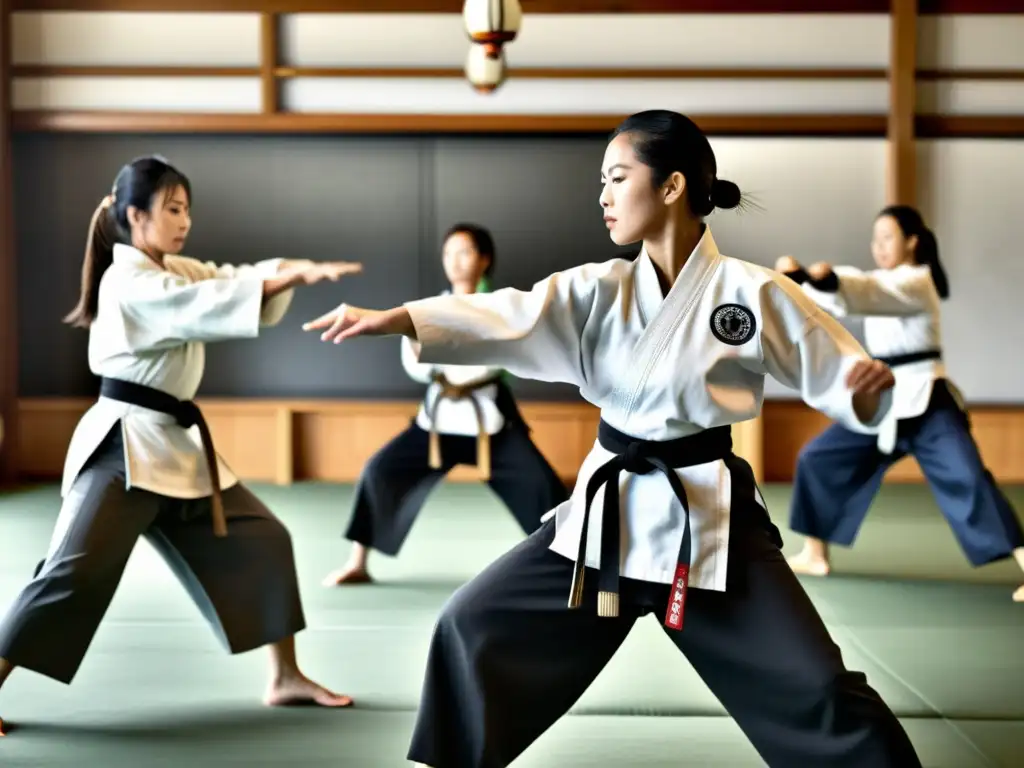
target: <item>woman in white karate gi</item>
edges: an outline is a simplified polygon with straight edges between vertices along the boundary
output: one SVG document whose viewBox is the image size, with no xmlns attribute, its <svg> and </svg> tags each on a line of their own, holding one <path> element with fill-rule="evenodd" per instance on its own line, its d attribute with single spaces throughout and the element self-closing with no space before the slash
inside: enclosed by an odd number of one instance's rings
<svg viewBox="0 0 1024 768">
<path fill-rule="evenodd" d="M 292 288 L 360 270 L 357 264 L 273 260 L 250 266 L 214 265 L 178 255 L 190 228 L 191 186 L 186 177 L 159 157 L 144 157 L 127 164 L 117 176 L 113 192 L 96 210 L 89 231 L 79 303 L 66 322 L 89 331 L 89 369 L 102 380 L 100 398 L 79 422 L 68 450 L 62 492 L 64 499 L 47 556 L 0 623 L 0 684 L 19 666 L 69 685 L 113 596 L 138 537 L 144 535 L 172 569 L 228 651 L 238 653 L 269 645 L 271 669 L 265 704 L 313 703 L 334 708 L 352 702 L 305 677 L 296 662 L 294 635 L 305 627 L 289 532 L 213 452 L 203 416 L 191 402 L 202 379 L 206 342 L 256 338 L 261 326 L 278 323 L 290 305 Z"/>
<path fill-rule="evenodd" d="M 852 431 L 837 422 L 805 446 L 799 453 L 791 505 L 791 529 L 808 537 L 803 550 L 789 561 L 798 573 L 826 576 L 830 571 L 828 543 L 851 546 L 888 469 L 906 455 L 914 456 L 969 562 L 976 567 L 1012 557 L 1024 568 L 1024 533 L 1015 511 L 985 466 L 970 431 L 970 420 L 959 391 L 949 379 L 942 358 L 940 303 L 949 296 L 948 280 L 941 265 L 936 238 L 915 208 L 898 205 L 884 208 L 875 219 L 871 248 L 878 269 L 869 271 L 819 262 L 805 269 L 792 257 L 783 257 L 775 266 L 798 282 L 812 299 L 835 316 L 863 316 L 867 350 L 891 366 L 895 374 L 894 406 L 878 437 Z M 1014 601 L 1024 601 L 1024 585 L 1013 594 Z"/>
<path fill-rule="evenodd" d="M 839 650 L 781 553 L 781 540 L 767 513 L 748 465 L 732 453 L 730 425 L 758 415 L 767 374 L 799 390 L 809 404 L 855 429 L 871 432 L 887 410 L 891 371 L 869 357 L 846 330 L 776 272 L 720 254 L 704 216 L 741 203 L 737 185 L 719 179 L 712 147 L 693 121 L 673 112 L 655 111 L 632 115 L 617 129 L 605 152 L 600 205 L 615 244 L 644 243 L 639 257 L 588 264 L 552 275 L 527 291 L 505 289 L 486 295 L 434 297 L 382 312 L 342 306 L 307 325 L 335 342 L 363 334 L 403 334 L 420 342 L 420 361 L 503 366 L 517 376 L 572 383 L 602 411 L 599 432 L 570 500 L 556 508 L 544 526 L 452 595 L 436 625 L 409 759 L 436 768 L 495 768 L 508 765 L 573 705 L 617 650 L 637 618 L 652 612 L 770 766 L 910 768 L 921 765 L 899 722 L 860 672 L 846 670 Z"/>
<path fill-rule="evenodd" d="M 365 466 L 356 489 L 356 499 L 346 536 L 353 544 L 348 562 L 323 580 L 326 586 L 372 581 L 366 564 L 371 548 L 393 557 L 398 554 L 427 498 L 438 482 L 457 465 L 476 465 L 482 477 L 507 506 L 526 535 L 532 534 L 539 526 L 542 515 L 564 501 L 568 495 L 564 484 L 533 442 L 501 369 L 491 366 L 440 366 L 418 362 L 413 342 L 403 336 L 401 352 L 403 366 L 411 378 L 429 386 L 414 422 L 375 454 Z M 464 222 L 453 225 L 443 237 L 442 260 L 452 295 L 467 295 L 488 290 L 496 255 L 492 236 L 484 227 Z"/>
</svg>

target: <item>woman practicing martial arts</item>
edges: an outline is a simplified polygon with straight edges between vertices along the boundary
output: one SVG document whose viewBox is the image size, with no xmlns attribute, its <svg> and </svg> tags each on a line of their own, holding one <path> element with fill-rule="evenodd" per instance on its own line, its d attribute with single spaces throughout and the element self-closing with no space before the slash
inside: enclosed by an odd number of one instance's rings
<svg viewBox="0 0 1024 768">
<path fill-rule="evenodd" d="M 362 472 L 356 491 L 356 501 L 346 537 L 353 542 L 349 563 L 325 577 L 325 586 L 371 581 L 366 562 L 371 548 L 392 556 L 397 555 L 431 490 L 457 464 L 478 466 L 481 476 L 502 499 L 527 535 L 538 529 L 542 515 L 567 499 L 567 489 L 532 441 L 500 368 L 489 366 L 442 366 L 417 362 L 414 344 L 403 336 L 401 350 L 403 366 L 412 379 L 430 385 L 414 422 L 372 457 Z M 469 295 L 488 288 L 495 263 L 495 246 L 488 230 L 468 222 L 454 225 L 444 236 L 442 252 L 443 267 L 454 295 Z"/>
<path fill-rule="evenodd" d="M 713 148 L 693 121 L 669 111 L 634 114 L 617 129 L 605 152 L 600 205 L 615 244 L 644 243 L 636 260 L 614 259 L 553 274 L 527 291 L 505 289 L 484 295 L 434 297 L 382 312 L 343 306 L 306 325 L 336 343 L 359 335 L 402 334 L 419 342 L 421 362 L 502 366 L 515 375 L 575 384 L 602 411 L 598 435 L 572 495 L 539 530 L 453 594 L 436 624 L 409 759 L 436 768 L 495 768 L 508 765 L 573 705 L 611 658 L 638 617 L 653 612 L 770 766 L 908 768 L 921 765 L 899 722 L 860 672 L 848 671 L 825 626 L 781 553 L 781 540 L 767 513 L 748 464 L 733 454 L 730 425 L 758 415 L 767 374 L 800 391 L 807 403 L 853 428 L 870 433 L 888 410 L 892 374 L 884 364 L 870 359 L 850 334 L 779 273 L 722 255 L 703 219 L 716 208 L 735 208 L 742 199 L 737 185 L 718 179 Z"/>
<path fill-rule="evenodd" d="M 947 376 L 942 359 L 940 302 L 949 296 L 948 280 L 940 262 L 936 239 L 917 210 L 906 206 L 884 208 L 875 220 L 871 249 L 878 269 L 866 272 L 850 267 L 818 263 L 804 270 L 793 257 L 782 257 L 775 266 L 801 284 L 809 297 L 835 316 L 863 315 L 866 344 L 872 355 L 888 363 L 895 373 L 894 406 L 877 437 L 855 432 L 837 422 L 804 447 L 798 458 L 791 512 L 791 529 L 808 537 L 803 550 L 789 561 L 799 574 L 826 575 L 830 570 L 827 542 L 851 546 L 888 469 L 904 456 L 912 455 L 918 463 L 960 545 L 972 565 L 979 566 L 1014 556 L 1024 570 L 1024 533 L 1013 508 L 985 466 L 970 431 L 970 421 L 959 392 Z M 1024 601 L 1024 585 L 1013 594 L 1014 601 Z"/>
<path fill-rule="evenodd" d="M 17 666 L 70 684 L 114 594 L 137 539 L 142 534 L 166 560 L 229 652 L 240 653 L 269 644 L 271 669 L 265 704 L 314 703 L 325 706 L 347 706 L 352 702 L 305 677 L 296 663 L 294 635 L 305 627 L 289 533 L 216 455 L 203 416 L 192 401 L 202 378 L 206 342 L 258 337 L 260 326 L 279 323 L 291 302 L 292 288 L 360 271 L 359 264 L 272 260 L 252 266 L 214 265 L 178 255 L 190 228 L 191 186 L 185 176 L 158 157 L 136 159 L 119 172 L 112 192 L 95 212 L 89 230 L 78 305 L 65 321 L 89 331 L 89 369 L 101 379 L 99 399 L 79 422 L 68 450 L 62 489 L 63 503 L 47 556 L 0 624 L 0 685 Z"/>
</svg>

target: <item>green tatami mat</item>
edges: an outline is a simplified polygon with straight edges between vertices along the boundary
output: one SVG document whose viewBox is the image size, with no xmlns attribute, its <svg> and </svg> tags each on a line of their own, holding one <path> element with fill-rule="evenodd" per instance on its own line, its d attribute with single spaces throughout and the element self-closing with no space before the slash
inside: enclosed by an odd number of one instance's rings
<svg viewBox="0 0 1024 768">
<path fill-rule="evenodd" d="M 78 768 L 103 765 L 112 768 L 191 768 L 300 765 L 304 768 L 393 768 L 403 766 L 415 715 L 354 710 L 329 712 L 314 710 L 266 711 L 232 702 L 211 702 L 159 711 L 86 714 L 57 722 L 27 723 L 0 744 L 0 761 L 7 768 Z M 514 763 L 515 768 L 731 768 L 754 768 L 765 765 L 733 721 L 725 718 L 689 718 L 576 716 L 560 720 Z M 998 750 L 988 759 L 950 724 L 934 721 L 903 721 L 925 768 L 1010 768 L 1018 763 L 1000 761 Z M 1014 748 L 997 738 L 986 743 L 995 750 Z"/>
<path fill-rule="evenodd" d="M 488 489 L 473 485 L 443 485 L 429 502 L 399 558 L 373 557 L 374 585 L 327 589 L 319 581 L 348 557 L 348 544 L 341 539 L 351 501 L 351 486 L 299 484 L 291 487 L 253 486 L 291 530 L 309 627 L 297 640 L 302 665 L 311 676 L 356 698 L 358 709 L 345 712 L 267 711 L 258 705 L 266 675 L 264 652 L 226 657 L 181 588 L 147 544 L 139 545 L 77 680 L 68 688 L 31 674 L 16 673 L 0 693 L 0 715 L 21 728 L 0 742 L 0 766 L 132 766 L 281 765 L 366 767 L 402 765 L 422 680 L 427 645 L 438 612 L 454 590 L 522 538 L 517 526 Z M 836 574 L 826 579 L 800 577 L 852 669 L 861 670 L 905 723 L 927 767 L 1024 766 L 1024 732 L 1016 719 L 1024 720 L 1024 606 L 1011 603 L 1010 591 L 1019 580 L 1010 563 L 974 570 L 966 563 L 924 486 L 886 488 L 855 549 L 835 551 Z M 643 619 L 575 708 L 516 763 L 516 767 L 755 766 L 762 762 L 692 668 L 663 634 L 656 616 Z M 0 610 L 7 607 L 44 553 L 60 503 L 55 485 L 0 496 Z M 801 542 L 784 527 L 789 489 L 774 485 L 767 490 L 771 511 L 793 552 Z"/>
</svg>

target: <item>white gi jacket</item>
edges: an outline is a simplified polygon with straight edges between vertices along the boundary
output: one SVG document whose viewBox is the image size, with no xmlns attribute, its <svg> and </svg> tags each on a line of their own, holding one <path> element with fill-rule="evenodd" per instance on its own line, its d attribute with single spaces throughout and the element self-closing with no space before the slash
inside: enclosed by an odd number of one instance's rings
<svg viewBox="0 0 1024 768">
<path fill-rule="evenodd" d="M 161 390 L 183 400 L 193 400 L 200 384 L 205 365 L 205 342 L 257 337 L 260 326 L 278 324 L 289 307 L 294 292 L 286 291 L 263 304 L 263 281 L 275 275 L 283 261 L 277 258 L 251 266 L 219 265 L 182 256 L 165 256 L 163 269 L 135 247 L 118 243 L 113 250 L 113 262 L 100 281 L 97 316 L 89 331 L 88 359 L 91 371 L 98 376 L 122 379 Z M 127 488 L 136 487 L 174 498 L 201 498 L 213 493 L 198 428 L 184 429 L 164 414 L 102 397 L 81 418 L 71 440 L 65 464 L 61 495 L 66 497 L 82 468 L 113 426 L 120 421 L 124 444 Z M 221 489 L 237 484 L 237 478 L 218 455 Z"/>
<path fill-rule="evenodd" d="M 432 426 L 430 411 L 441 391 L 441 385 L 431 379 L 434 373 L 442 373 L 451 384 L 460 386 L 492 378 L 502 372 L 500 368 L 489 366 L 459 366 L 426 364 L 418 361 L 410 339 L 403 337 L 401 349 L 402 363 L 408 375 L 414 380 L 428 385 L 426 393 L 417 413 L 416 422 L 421 429 L 431 432 Z M 446 398 L 437 404 L 435 415 L 437 434 L 478 437 L 479 429 L 476 412 L 472 403 L 467 400 L 454 400 Z M 504 418 L 496 404 L 498 389 L 497 384 L 490 384 L 470 393 L 480 407 L 484 430 L 492 436 L 504 427 Z"/>
<path fill-rule="evenodd" d="M 905 264 L 892 269 L 864 271 L 846 265 L 832 268 L 840 284 L 837 292 L 824 292 L 805 282 L 802 289 L 820 306 L 837 317 L 863 316 L 865 344 L 874 357 L 885 357 L 941 349 L 941 303 L 928 266 Z M 895 446 L 898 420 L 915 417 L 925 412 L 929 403 L 935 379 L 947 378 L 942 359 L 913 362 L 893 368 L 895 380 L 892 409 L 879 430 L 878 448 L 884 453 L 891 453 Z M 950 382 L 955 397 L 959 395 Z"/>
<path fill-rule="evenodd" d="M 869 424 L 858 422 L 844 378 L 856 360 L 868 357 L 854 337 L 833 318 L 819 309 L 793 282 L 773 271 L 719 254 L 709 227 L 664 298 L 654 265 L 645 251 L 633 261 L 618 259 L 559 272 L 536 284 L 529 293 L 508 288 L 484 295 L 435 297 L 406 304 L 421 344 L 420 361 L 502 366 L 515 376 L 577 385 L 583 397 L 601 409 L 601 418 L 623 433 L 645 440 L 668 440 L 754 418 L 760 410 L 766 374 L 800 391 L 807 403 L 854 429 L 871 434 L 889 406 L 888 396 Z M 657 473 L 638 476 L 622 473 L 620 507 L 623 511 L 621 577 L 663 583 L 672 583 L 683 533 L 684 511 L 667 481 Z M 675 470 L 685 486 L 690 505 L 692 538 L 690 586 L 724 592 L 728 565 L 731 494 L 729 471 L 723 460 Z M 555 509 L 557 532 L 551 548 L 569 559 L 576 560 L 588 479 L 611 455 L 595 440 L 570 499 Z M 603 488 L 592 503 L 586 565 L 598 568 Z"/>
</svg>

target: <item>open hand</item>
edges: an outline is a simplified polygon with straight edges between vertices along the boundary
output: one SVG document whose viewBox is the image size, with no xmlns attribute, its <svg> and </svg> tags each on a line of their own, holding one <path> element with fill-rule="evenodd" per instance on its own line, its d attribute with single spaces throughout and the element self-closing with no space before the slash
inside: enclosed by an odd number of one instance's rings
<svg viewBox="0 0 1024 768">
<path fill-rule="evenodd" d="M 415 331 L 409 312 L 403 307 L 382 311 L 359 308 L 344 304 L 325 314 L 318 318 L 303 325 L 304 331 L 323 330 L 321 341 L 332 341 L 336 344 L 353 337 L 367 335 L 405 335 L 415 339 Z"/>
<path fill-rule="evenodd" d="M 825 262 L 818 262 L 807 268 L 806 271 L 810 279 L 816 281 L 822 280 L 826 278 L 832 273 L 832 269 L 831 265 Z"/>
<path fill-rule="evenodd" d="M 895 383 L 894 375 L 888 365 L 878 360 L 858 360 L 853 366 L 847 376 L 846 384 L 854 394 L 876 394 L 892 388 Z"/>
<path fill-rule="evenodd" d="M 335 282 L 343 276 L 362 272 L 362 264 L 355 262 L 348 262 L 338 261 L 336 262 L 302 262 L 297 266 L 300 280 L 307 285 L 312 285 L 325 280 Z"/>
<path fill-rule="evenodd" d="M 794 272 L 800 269 L 800 264 L 793 256 L 785 255 L 778 259 L 775 264 L 775 271 L 782 273 Z"/>
</svg>

